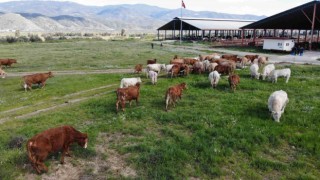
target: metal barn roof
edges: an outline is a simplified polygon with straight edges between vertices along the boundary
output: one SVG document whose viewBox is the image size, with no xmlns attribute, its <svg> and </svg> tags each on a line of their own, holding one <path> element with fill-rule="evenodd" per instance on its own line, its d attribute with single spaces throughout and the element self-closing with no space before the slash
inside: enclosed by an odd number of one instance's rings
<svg viewBox="0 0 320 180">
<path fill-rule="evenodd" d="M 313 18 L 314 8 L 316 8 L 314 29 L 316 29 L 320 30 L 320 2 L 318 1 L 311 1 L 311 2 L 301 5 L 283 12 L 274 15 L 253 23 L 245 26 L 241 27 L 241 29 L 293 29 L 310 30 L 312 27 L 312 22 Z"/>
<path fill-rule="evenodd" d="M 227 19 L 221 19 L 201 18 L 190 18 L 186 17 L 182 18 L 176 17 L 174 19 L 156 30 L 180 30 L 180 26 L 181 22 L 180 20 L 182 20 L 182 24 L 183 30 L 231 30 L 240 29 L 240 27 L 247 25 L 256 21 L 252 20 L 247 20 Z"/>
</svg>

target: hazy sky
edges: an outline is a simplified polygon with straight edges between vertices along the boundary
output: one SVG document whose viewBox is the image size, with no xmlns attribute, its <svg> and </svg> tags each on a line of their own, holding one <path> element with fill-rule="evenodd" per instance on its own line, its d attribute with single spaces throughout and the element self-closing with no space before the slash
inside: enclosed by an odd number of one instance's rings
<svg viewBox="0 0 320 180">
<path fill-rule="evenodd" d="M 184 0 L 187 9 L 191 10 L 200 11 L 212 11 L 225 13 L 242 14 L 265 15 L 269 16 L 300 5 L 309 2 L 313 0 Z M 181 0 L 67 0 L 70 1 L 75 2 L 80 4 L 89 5 L 101 6 L 105 5 L 126 4 L 146 4 L 171 9 L 181 8 Z M 7 2 L 12 0 L 0 0 L 0 2 Z M 63 1 L 59 0 L 57 1 Z"/>
</svg>

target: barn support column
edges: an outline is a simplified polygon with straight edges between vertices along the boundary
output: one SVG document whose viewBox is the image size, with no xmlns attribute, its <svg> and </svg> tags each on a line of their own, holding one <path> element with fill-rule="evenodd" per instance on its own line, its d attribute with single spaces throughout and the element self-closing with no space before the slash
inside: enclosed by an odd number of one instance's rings
<svg viewBox="0 0 320 180">
<path fill-rule="evenodd" d="M 305 33 L 305 37 L 304 42 L 308 41 L 307 40 L 307 37 L 308 33 L 306 29 Z"/>
<path fill-rule="evenodd" d="M 157 30 L 158 32 L 157 34 L 158 38 L 158 42 L 160 40 L 159 37 L 160 35 L 159 34 L 159 30 Z"/>
<path fill-rule="evenodd" d="M 254 29 L 253 32 L 253 39 L 254 45 L 255 47 L 256 34 L 256 29 Z"/>
<path fill-rule="evenodd" d="M 314 27 L 315 22 L 316 10 L 316 5 L 318 4 L 314 3 L 313 15 L 312 24 L 311 32 L 311 36 L 309 44 L 309 50 L 313 49 L 312 48 L 313 37 Z"/>
<path fill-rule="evenodd" d="M 202 40 L 203 40 L 205 32 L 205 30 L 202 30 Z"/>
<path fill-rule="evenodd" d="M 242 29 L 241 36 L 241 46 L 244 46 L 244 29 Z"/>
<path fill-rule="evenodd" d="M 175 20 L 174 22 L 174 27 L 173 34 L 173 38 L 171 39 L 175 39 L 175 30 L 176 32 L 175 24 Z"/>
<path fill-rule="evenodd" d="M 165 31 L 164 40 L 168 39 L 167 38 L 166 33 L 166 29 Z"/>
<path fill-rule="evenodd" d="M 298 44 L 300 41 L 300 28 L 298 31 Z"/>
<path fill-rule="evenodd" d="M 293 33 L 293 29 L 291 29 L 290 38 L 292 38 Z"/>
</svg>

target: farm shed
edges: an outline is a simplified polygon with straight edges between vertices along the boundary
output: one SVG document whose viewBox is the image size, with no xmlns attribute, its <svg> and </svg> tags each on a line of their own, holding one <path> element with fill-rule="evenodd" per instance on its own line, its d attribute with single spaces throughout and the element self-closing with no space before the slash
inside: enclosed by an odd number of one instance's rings
<svg viewBox="0 0 320 180">
<path fill-rule="evenodd" d="M 158 31 L 158 40 L 160 40 L 160 31 L 164 32 L 163 39 L 179 39 L 181 31 L 182 39 L 187 40 L 197 40 L 201 39 L 201 40 L 205 38 L 210 39 L 214 37 L 225 37 L 223 38 L 232 37 L 241 37 L 241 31 L 240 27 L 241 27 L 256 21 L 252 20 L 248 20 L 226 19 L 222 19 L 200 18 L 176 17 L 166 24 L 157 29 Z M 181 29 L 181 23 L 182 25 L 182 32 Z"/>
<path fill-rule="evenodd" d="M 320 19 L 320 1 L 312 1 L 307 3 L 277 14 L 241 27 L 242 31 L 250 31 L 255 45 L 264 37 L 283 37 L 290 38 L 294 39 L 296 43 L 300 44 L 309 45 L 309 49 L 311 49 L 311 44 L 315 49 L 318 45 L 319 41 Z"/>
</svg>

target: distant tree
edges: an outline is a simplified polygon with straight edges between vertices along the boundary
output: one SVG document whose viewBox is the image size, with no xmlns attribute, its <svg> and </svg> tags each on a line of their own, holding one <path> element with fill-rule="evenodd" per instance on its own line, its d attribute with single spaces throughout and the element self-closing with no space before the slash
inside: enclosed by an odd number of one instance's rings
<svg viewBox="0 0 320 180">
<path fill-rule="evenodd" d="M 121 36 L 124 36 L 125 34 L 125 29 L 122 29 L 121 32 Z"/>
</svg>

